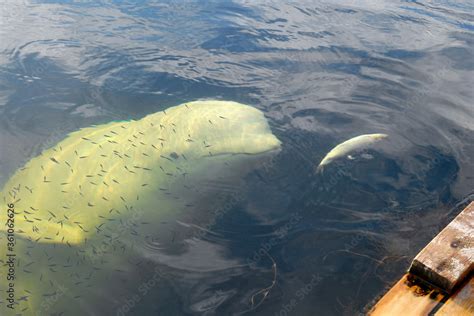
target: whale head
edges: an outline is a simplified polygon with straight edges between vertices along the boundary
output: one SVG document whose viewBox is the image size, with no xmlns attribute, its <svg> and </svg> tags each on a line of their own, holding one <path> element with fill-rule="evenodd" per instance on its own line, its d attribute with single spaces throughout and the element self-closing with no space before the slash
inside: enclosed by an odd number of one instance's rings
<svg viewBox="0 0 474 316">
<path fill-rule="evenodd" d="M 261 111 L 253 107 L 235 102 L 223 101 L 196 101 L 169 108 L 164 112 L 155 113 L 139 121 L 143 126 L 142 131 L 147 126 L 153 125 L 154 134 L 148 131 L 143 134 L 153 139 L 144 140 L 144 143 L 151 143 L 159 137 L 160 141 L 154 157 L 154 165 L 149 167 L 154 171 L 154 180 L 160 183 L 154 187 L 157 196 L 150 197 L 148 206 L 144 207 L 148 222 L 160 222 L 165 218 L 171 222 L 177 219 L 197 224 L 208 223 L 215 213 L 211 205 L 228 195 L 240 194 L 247 174 L 256 169 L 270 166 L 273 157 L 280 151 L 281 143 L 272 132 L 266 119 Z M 172 207 L 161 207 L 157 213 L 153 205 L 164 205 L 167 201 L 160 197 L 164 190 L 167 198 L 174 198 Z M 165 242 L 168 229 L 161 225 L 159 229 L 161 242 Z M 164 215 L 165 209 L 170 211 Z"/>
<path fill-rule="evenodd" d="M 145 122 L 149 121 L 162 126 L 161 130 L 162 147 L 161 155 L 157 159 L 158 165 L 163 163 L 162 156 L 169 158 L 181 169 L 187 170 L 190 177 L 194 175 L 202 182 L 204 178 L 213 179 L 232 180 L 235 176 L 240 177 L 247 172 L 273 156 L 280 150 L 281 143 L 272 132 L 266 119 L 261 111 L 253 107 L 236 102 L 224 101 L 195 101 L 167 109 L 165 113 L 154 114 L 145 118 Z"/>
<path fill-rule="evenodd" d="M 241 154 L 256 155 L 279 150 L 281 143 L 272 133 L 266 119 L 261 111 L 253 107 L 236 102 L 226 101 L 195 101 L 167 109 L 160 117 L 161 124 L 168 127 L 166 132 L 173 141 L 173 147 L 169 150 L 180 150 L 192 157 Z M 156 118 L 152 114 L 148 119 L 152 121 Z"/>
</svg>

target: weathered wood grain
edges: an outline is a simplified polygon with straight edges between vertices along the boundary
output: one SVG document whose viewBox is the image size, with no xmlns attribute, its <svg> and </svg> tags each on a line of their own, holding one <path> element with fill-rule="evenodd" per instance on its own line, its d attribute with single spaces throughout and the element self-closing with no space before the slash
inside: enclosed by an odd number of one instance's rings
<svg viewBox="0 0 474 316">
<path fill-rule="evenodd" d="M 474 269 L 474 202 L 472 202 L 444 229 L 415 257 L 409 270 L 410 273 L 418 277 L 450 294 L 456 286 Z"/>
<path fill-rule="evenodd" d="M 432 289 L 427 288 L 422 285 L 414 283 L 408 274 L 406 274 L 384 295 L 372 309 L 369 313 L 370 316 L 405 315 L 403 316 L 417 316 L 426 315 L 438 305 L 444 297 L 444 295 Z"/>
<path fill-rule="evenodd" d="M 435 316 L 454 316 L 452 315 L 461 316 L 469 316 L 474 315 L 474 277 L 471 277 L 469 281 L 461 288 L 436 312 Z"/>
</svg>

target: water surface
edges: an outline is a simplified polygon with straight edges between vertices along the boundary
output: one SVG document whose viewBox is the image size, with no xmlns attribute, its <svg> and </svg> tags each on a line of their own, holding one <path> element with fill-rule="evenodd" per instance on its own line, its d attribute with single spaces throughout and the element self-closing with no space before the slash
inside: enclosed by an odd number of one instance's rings
<svg viewBox="0 0 474 316">
<path fill-rule="evenodd" d="M 208 231 L 176 246 L 179 250 L 166 254 L 149 247 L 163 275 L 139 301 L 119 310 L 128 315 L 352 315 L 360 313 L 404 272 L 413 257 L 469 200 L 474 187 L 474 152 L 473 57 L 474 5 L 468 1 L 263 1 L 257 4 L 250 1 L 81 2 L 71 1 L 4 1 L 0 9 L 0 175 L 1 186 L 23 163 L 79 128 L 111 121 L 136 119 L 180 103 L 202 98 L 215 98 L 251 104 L 264 112 L 284 149 L 271 163 L 249 175 L 237 198 L 229 199 Z M 317 176 L 313 169 L 333 146 L 356 135 L 381 132 L 390 135 L 383 150 L 369 152 L 370 156 L 343 159 Z M 131 297 L 138 291 L 130 289 Z"/>
</svg>

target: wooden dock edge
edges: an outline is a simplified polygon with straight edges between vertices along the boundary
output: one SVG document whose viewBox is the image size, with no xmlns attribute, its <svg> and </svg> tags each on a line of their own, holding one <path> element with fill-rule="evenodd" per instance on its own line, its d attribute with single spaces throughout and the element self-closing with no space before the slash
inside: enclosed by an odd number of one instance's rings
<svg viewBox="0 0 474 316">
<path fill-rule="evenodd" d="M 474 315 L 474 278 L 473 274 L 474 250 L 474 202 L 472 202 L 417 255 L 409 270 L 367 313 L 371 316 L 387 316 L 394 315 L 412 316 L 433 315 L 438 316 L 452 315 L 461 316 Z"/>
<path fill-rule="evenodd" d="M 408 316 L 415 315 L 427 315 L 441 303 L 445 299 L 445 295 L 436 290 L 419 283 L 410 274 L 405 274 L 377 303 L 369 312 L 369 315 L 374 316 L 399 315 L 404 315 Z"/>
<path fill-rule="evenodd" d="M 440 232 L 414 259 L 409 269 L 409 273 L 415 275 L 439 288 L 447 293 L 451 293 L 456 287 L 461 282 L 473 271 L 474 267 L 474 202 L 471 202 L 463 211 Z"/>
</svg>

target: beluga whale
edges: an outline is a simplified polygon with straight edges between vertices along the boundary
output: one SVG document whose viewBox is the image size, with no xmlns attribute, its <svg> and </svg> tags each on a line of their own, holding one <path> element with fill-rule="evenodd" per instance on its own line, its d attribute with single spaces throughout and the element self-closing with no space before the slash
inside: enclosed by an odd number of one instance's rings
<svg viewBox="0 0 474 316">
<path fill-rule="evenodd" d="M 185 222 L 205 226 L 215 215 L 210 206 L 221 187 L 235 188 L 249 172 L 261 166 L 279 152 L 281 143 L 272 132 L 266 119 L 261 111 L 251 106 L 229 101 L 200 100 L 171 107 L 138 120 L 118 121 L 84 128 L 70 134 L 64 139 L 28 162 L 9 179 L 0 193 L 3 206 L 0 215 L 0 267 L 2 279 L 0 283 L 0 315 L 100 315 L 114 313 L 128 296 L 130 288 L 136 289 L 132 275 L 136 275 L 148 239 L 164 247 L 173 242 L 180 227 L 176 222 Z M 182 238 L 192 238 L 184 232 Z"/>
</svg>

